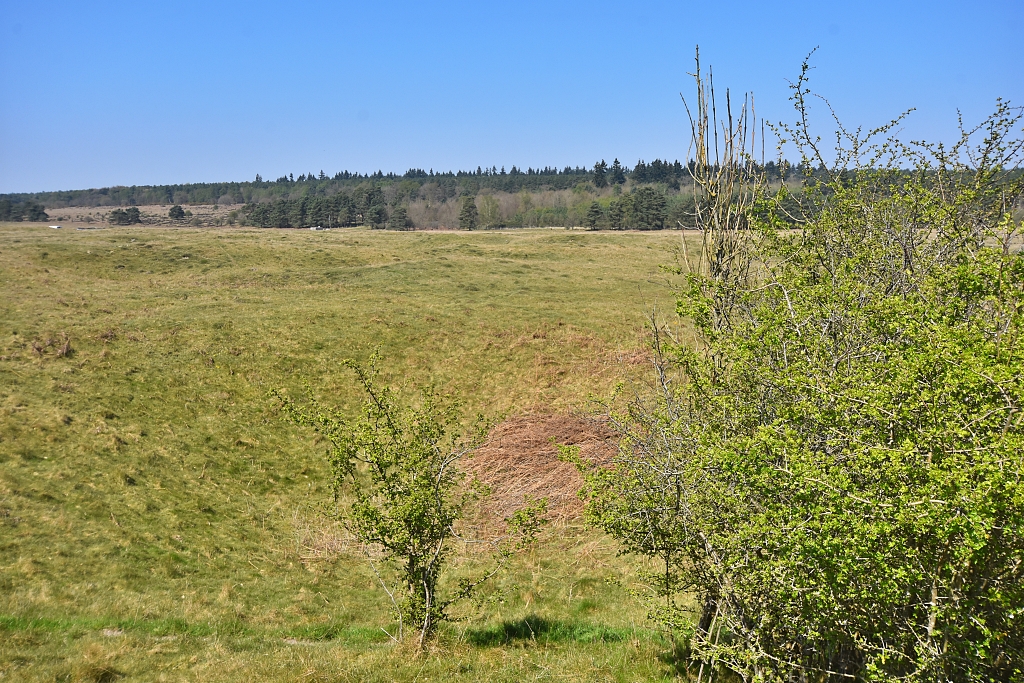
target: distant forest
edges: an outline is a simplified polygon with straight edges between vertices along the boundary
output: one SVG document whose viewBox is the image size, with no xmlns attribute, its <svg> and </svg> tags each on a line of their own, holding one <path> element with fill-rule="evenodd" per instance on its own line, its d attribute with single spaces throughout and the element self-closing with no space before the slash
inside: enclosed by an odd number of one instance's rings
<svg viewBox="0 0 1024 683">
<path fill-rule="evenodd" d="M 71 207 L 124 207 L 166 205 L 244 205 L 230 221 L 261 227 L 338 227 L 360 225 L 403 229 L 408 228 L 459 227 L 457 200 L 475 196 L 479 211 L 478 227 L 577 226 L 652 229 L 689 226 L 693 199 L 685 193 L 693 164 L 667 160 L 639 161 L 631 169 L 615 159 L 610 165 L 603 160 L 591 167 L 533 168 L 478 167 L 475 171 L 440 172 L 411 169 L 403 174 L 339 172 L 330 177 L 322 171 L 283 176 L 269 181 L 256 174 L 254 181 L 100 188 L 96 189 L 0 195 L 0 220 L 47 220 L 43 210 Z M 760 168 L 772 182 L 814 171 L 786 162 L 769 162 Z"/>
<path fill-rule="evenodd" d="M 28 193 L 0 194 L 0 199 L 18 203 L 33 201 L 46 208 L 81 207 L 117 207 L 151 205 L 244 204 L 314 196 L 330 196 L 342 190 L 364 185 L 399 185 L 401 193 L 409 195 L 409 190 L 431 184 L 436 185 L 441 194 L 449 198 L 488 190 L 511 193 L 571 189 L 579 183 L 591 181 L 603 175 L 607 184 L 629 180 L 636 184 L 662 184 L 675 189 L 688 175 L 686 165 L 656 159 L 648 164 L 641 160 L 632 168 L 620 166 L 617 159 L 610 165 L 600 162 L 592 168 L 575 167 L 532 169 L 478 168 L 474 171 L 440 172 L 411 169 L 403 174 L 376 172 L 369 175 L 344 171 L 329 177 L 324 171 L 282 176 L 274 180 L 265 180 L 258 174 L 253 181 L 142 186 L 121 186 L 93 189 Z M 783 173 L 792 174 L 798 167 L 783 161 L 783 167 L 769 161 L 764 168 L 770 179 L 778 179 Z"/>
</svg>

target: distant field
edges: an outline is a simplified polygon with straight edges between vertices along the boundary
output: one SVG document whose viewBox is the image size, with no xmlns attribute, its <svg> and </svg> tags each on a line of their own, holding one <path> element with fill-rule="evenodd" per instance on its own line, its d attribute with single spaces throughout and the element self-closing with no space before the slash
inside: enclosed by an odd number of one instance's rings
<svg viewBox="0 0 1024 683">
<path fill-rule="evenodd" d="M 462 680 L 656 680 L 672 675 L 665 643 L 650 630 L 640 606 L 615 584 L 631 584 L 634 572 L 605 538 L 574 523 L 553 530 L 489 589 L 489 600 L 465 611 L 466 620 L 445 628 L 433 651 L 416 659 L 388 642 L 389 617 L 362 559 L 317 512 L 328 501 L 323 446 L 281 420 L 265 393 L 272 386 L 298 393 L 305 379 L 325 401 L 354 408 L 353 379 L 336 364 L 344 357 L 364 358 L 379 344 L 397 381 L 413 386 L 432 383 L 465 396 L 469 411 L 501 414 L 587 411 L 590 394 L 606 395 L 619 379 L 643 371 L 643 314 L 652 305 L 671 311 L 671 294 L 658 265 L 670 263 L 683 233 L 597 233 L 540 229 L 479 233 L 132 228 L 85 231 L 12 223 L 0 229 L 0 679 L 23 681 L 131 681 Z"/>
<path fill-rule="evenodd" d="M 183 207 L 193 215 L 176 222 L 167 216 L 171 205 L 145 205 L 139 206 L 143 226 L 182 227 L 205 227 L 226 225 L 230 222 L 239 223 L 238 218 L 244 205 L 205 204 L 207 205 L 190 205 Z M 109 227 L 107 218 L 110 211 L 118 207 L 107 206 L 101 207 L 74 207 L 47 208 L 47 214 L 50 218 L 50 224 L 65 224 L 71 227 L 81 227 L 88 226 Z"/>
</svg>

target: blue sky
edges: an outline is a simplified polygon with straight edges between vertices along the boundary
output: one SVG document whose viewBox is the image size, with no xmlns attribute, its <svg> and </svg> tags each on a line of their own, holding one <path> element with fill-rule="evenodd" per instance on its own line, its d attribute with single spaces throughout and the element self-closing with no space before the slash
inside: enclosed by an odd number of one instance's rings
<svg viewBox="0 0 1024 683">
<path fill-rule="evenodd" d="M 703 63 L 713 65 L 716 87 L 755 92 L 759 113 L 772 121 L 792 119 L 786 80 L 797 76 L 802 58 L 816 46 L 812 87 L 830 99 L 846 125 L 874 126 L 916 106 L 901 135 L 913 139 L 948 140 L 955 136 L 957 108 L 972 122 L 990 113 L 998 96 L 1024 105 L 1023 1 L 959 2 L 632 3 L 529 1 L 515 3 L 403 2 L 32 2 L 0 0 L 0 192 L 39 191 L 121 185 L 239 180 L 318 171 L 402 172 L 411 167 L 458 170 L 487 166 L 592 165 L 597 159 L 686 158 L 688 136 L 680 93 L 690 95 L 694 45 L 700 44 Z M 815 113 L 824 133 L 830 120 L 821 107 Z"/>
</svg>

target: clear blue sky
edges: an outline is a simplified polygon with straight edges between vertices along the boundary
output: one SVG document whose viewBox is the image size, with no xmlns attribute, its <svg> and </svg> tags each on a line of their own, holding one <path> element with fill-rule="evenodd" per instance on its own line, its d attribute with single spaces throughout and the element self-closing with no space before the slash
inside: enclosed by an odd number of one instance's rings
<svg viewBox="0 0 1024 683">
<path fill-rule="evenodd" d="M 84 2 L 0 0 L 0 192 L 55 190 L 120 185 L 238 180 L 317 171 L 403 172 L 410 167 L 459 170 L 487 166 L 592 165 L 597 159 L 686 158 L 686 121 L 678 93 L 690 94 L 693 47 L 699 43 L 704 63 L 713 65 L 717 87 L 756 92 L 759 113 L 772 120 L 791 119 L 786 81 L 796 76 L 803 56 L 817 45 L 812 85 L 831 100 L 846 124 L 872 126 L 915 106 L 904 136 L 947 141 L 954 136 L 958 107 L 971 122 L 990 112 L 999 96 L 1024 105 L 1024 1 L 928 2 L 568 2 L 468 3 L 446 2 Z"/>
</svg>

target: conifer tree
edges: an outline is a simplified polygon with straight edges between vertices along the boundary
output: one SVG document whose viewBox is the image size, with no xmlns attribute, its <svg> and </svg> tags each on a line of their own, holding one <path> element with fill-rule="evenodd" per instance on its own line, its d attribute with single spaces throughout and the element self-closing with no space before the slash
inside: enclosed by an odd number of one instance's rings
<svg viewBox="0 0 1024 683">
<path fill-rule="evenodd" d="M 617 158 L 614 160 L 610 170 L 610 182 L 614 185 L 623 185 L 626 181 L 624 170 Z"/>
<path fill-rule="evenodd" d="M 388 226 L 390 229 L 403 230 L 409 228 L 407 210 L 403 205 L 397 205 L 392 208 Z"/>
<path fill-rule="evenodd" d="M 622 229 L 624 226 L 624 213 L 622 200 L 613 200 L 609 206 L 609 219 L 610 227 L 614 229 Z"/>
<path fill-rule="evenodd" d="M 459 216 L 459 228 L 465 230 L 471 230 L 475 229 L 477 225 L 478 213 L 474 197 L 470 196 L 466 196 L 463 200 L 462 207 Z"/>
<path fill-rule="evenodd" d="M 599 221 L 602 219 L 603 213 L 600 204 L 595 200 L 590 206 L 586 218 L 586 224 L 589 229 L 596 229 Z"/>
</svg>

